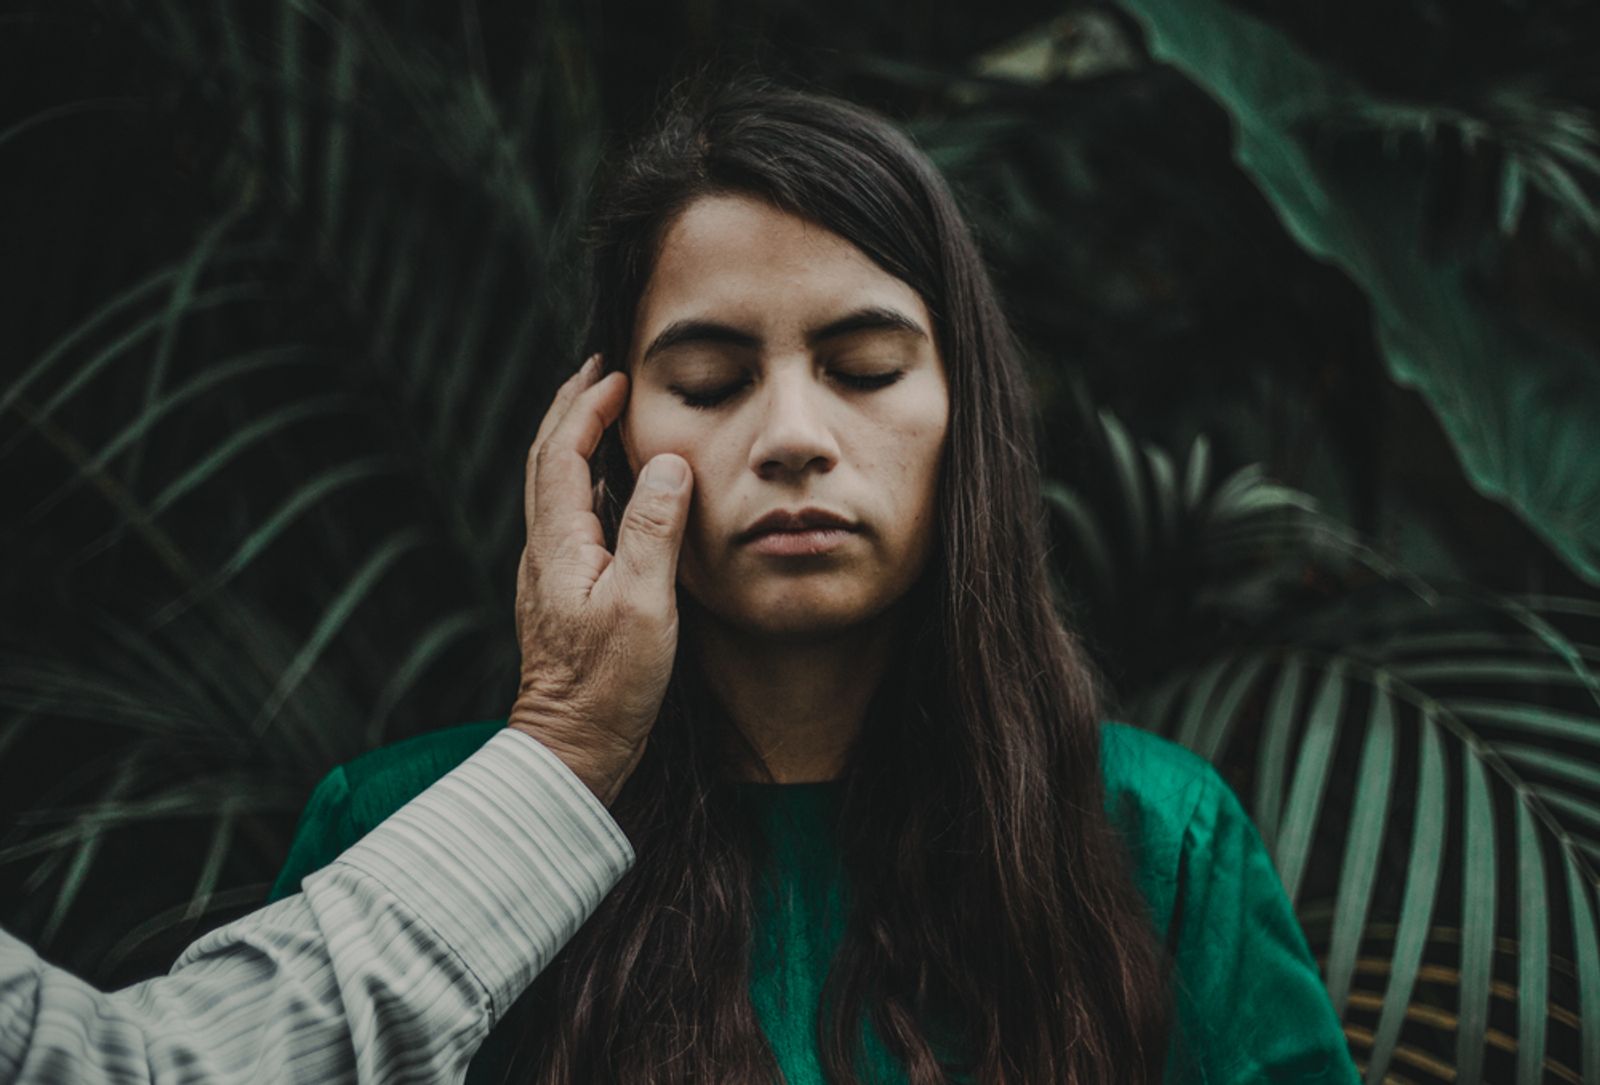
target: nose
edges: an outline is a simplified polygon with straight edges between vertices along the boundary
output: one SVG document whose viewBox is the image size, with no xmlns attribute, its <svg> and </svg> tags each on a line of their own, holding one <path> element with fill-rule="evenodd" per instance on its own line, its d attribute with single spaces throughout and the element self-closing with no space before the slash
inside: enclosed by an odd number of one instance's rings
<svg viewBox="0 0 1600 1085">
<path fill-rule="evenodd" d="M 828 418 L 827 389 L 823 388 L 808 366 L 780 367 L 763 382 L 758 394 L 761 398 L 757 422 L 759 427 L 751 448 L 751 467 L 764 480 L 779 480 L 787 476 L 799 476 L 809 471 L 825 473 L 834 467 L 840 455 Z"/>
</svg>

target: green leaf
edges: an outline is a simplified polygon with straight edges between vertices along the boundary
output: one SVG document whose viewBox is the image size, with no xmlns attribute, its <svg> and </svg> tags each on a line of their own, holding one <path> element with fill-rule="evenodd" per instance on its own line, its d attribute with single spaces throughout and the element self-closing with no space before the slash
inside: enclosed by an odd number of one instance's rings
<svg viewBox="0 0 1600 1085">
<path fill-rule="evenodd" d="M 362 54 L 357 44 L 357 37 L 348 19 L 332 20 L 331 34 L 335 41 L 333 62 L 329 67 L 327 100 L 332 115 L 323 139 L 323 180 L 320 227 L 325 238 L 339 233 L 345 203 L 350 152 L 350 126 L 346 117 L 356 106 L 356 71 Z"/>
<path fill-rule="evenodd" d="M 1600 766 L 1564 753 L 1552 751 L 1537 746 L 1506 742 L 1496 742 L 1495 753 L 1519 769 L 1531 769 L 1561 778 L 1566 783 L 1600 794 Z"/>
<path fill-rule="evenodd" d="M 375 702 L 364 731 L 364 742 L 369 747 L 375 747 L 384 741 L 388 719 L 395 708 L 443 651 L 469 634 L 483 629 L 490 616 L 480 611 L 465 611 L 448 615 L 433 624 L 419 636 L 407 655 L 392 672 L 383 690 Z"/>
<path fill-rule="evenodd" d="M 38 721 L 38 715 L 30 710 L 17 713 L 0 725 L 0 762 L 3 762 L 9 749 L 27 734 L 29 728 Z"/>
<path fill-rule="evenodd" d="M 476 253 L 475 268 L 467 283 L 464 300 L 452 308 L 459 315 L 451 336 L 452 348 L 448 353 L 441 351 L 436 365 L 441 372 L 437 380 L 430 382 L 438 388 L 433 435 L 434 442 L 441 447 L 453 447 L 460 439 L 458 433 L 480 423 L 475 417 L 462 412 L 461 405 L 469 388 L 482 381 L 486 375 L 480 359 L 491 316 L 491 299 L 495 297 L 494 284 L 502 275 L 507 248 L 496 240 L 496 233 L 492 231 Z"/>
<path fill-rule="evenodd" d="M 1393 698 L 1386 683 L 1380 680 L 1374 696 L 1356 778 L 1357 786 L 1342 864 L 1327 966 L 1328 987 L 1335 1009 L 1343 1016 L 1372 903 L 1393 790 L 1396 749 Z"/>
<path fill-rule="evenodd" d="M 1199 507 L 1207 492 L 1210 479 L 1210 447 L 1208 438 L 1203 434 L 1197 436 L 1192 443 L 1186 462 L 1183 496 L 1186 509 L 1193 510 Z"/>
<path fill-rule="evenodd" d="M 81 833 L 77 838 L 71 862 L 59 888 L 47 922 L 39 937 L 38 943 L 41 948 L 48 947 L 54 940 L 65 920 L 67 914 L 83 888 L 97 853 L 104 841 L 104 825 L 97 818 L 86 818 Z M 112 779 L 102 794 L 107 803 L 113 803 L 121 799 L 133 785 L 137 768 L 136 762 L 129 760 L 119 764 Z"/>
<path fill-rule="evenodd" d="M 131 510 L 109 530 L 83 547 L 63 564 L 69 569 L 75 568 L 111 548 L 129 531 L 145 527 L 183 497 L 220 474 L 224 466 L 255 445 L 303 421 L 342 413 L 350 409 L 351 402 L 341 393 L 289 404 L 281 409 L 265 413 L 225 438 L 212 448 L 199 456 L 183 474 L 168 484 L 143 509 Z"/>
<path fill-rule="evenodd" d="M 1480 698 L 1451 698 L 1450 703 L 1451 712 L 1468 720 L 1482 721 L 1505 727 L 1514 727 L 1523 733 L 1561 739 L 1568 739 L 1600 746 L 1600 719 L 1536 705 L 1505 702 Z"/>
<path fill-rule="evenodd" d="M 1156 687 L 1142 691 L 1131 699 L 1128 708 L 1131 722 L 1156 734 L 1165 736 L 1171 733 L 1167 723 L 1172 707 L 1187 691 L 1186 684 L 1180 679 L 1168 679 Z"/>
<path fill-rule="evenodd" d="M 277 39 L 279 46 L 279 73 L 282 83 L 281 107 L 282 111 L 283 182 L 290 205 L 298 203 L 303 195 L 304 152 L 305 135 L 301 113 L 302 89 L 302 19 L 298 4 L 285 0 L 277 0 L 280 17 Z"/>
<path fill-rule="evenodd" d="M 164 309 L 161 332 L 155 353 L 145 380 L 144 408 L 147 413 L 159 400 L 176 347 L 179 334 L 194 298 L 196 286 L 203 271 L 220 246 L 223 238 L 239 218 L 241 208 L 229 207 L 200 236 L 183 262 Z M 142 464 L 142 443 L 135 446 L 124 474 L 129 489 L 135 489 Z"/>
<path fill-rule="evenodd" d="M 1549 807 L 1565 816 L 1565 822 L 1569 827 L 1569 833 L 1573 838 L 1600 848 L 1600 803 L 1591 798 L 1579 797 L 1545 784 L 1534 784 L 1529 790 L 1532 795 L 1536 796 Z"/>
<path fill-rule="evenodd" d="M 1158 543 L 1162 550 L 1170 550 L 1183 544 L 1182 527 L 1183 523 L 1182 496 L 1172 458 L 1161 447 L 1150 445 L 1144 449 L 1152 483 L 1152 494 L 1157 510 L 1156 521 L 1159 525 Z"/>
<path fill-rule="evenodd" d="M 1100 592 L 1107 592 L 1115 586 L 1117 569 L 1111 557 L 1110 543 L 1091 507 L 1077 493 L 1058 483 L 1047 481 L 1042 484 L 1042 492 L 1047 503 L 1065 520 L 1072 545 L 1070 553 L 1082 564 L 1076 578 L 1079 583 L 1096 587 Z"/>
<path fill-rule="evenodd" d="M 1490 600 L 1516 621 L 1535 634 L 1542 643 L 1564 661 L 1584 684 L 1596 706 L 1600 708 L 1600 679 L 1588 667 L 1580 650 L 1558 629 L 1542 616 L 1516 598 L 1491 596 Z"/>
<path fill-rule="evenodd" d="M 205 928 L 197 925 L 208 913 L 252 906 L 259 907 L 270 889 L 270 883 L 263 882 L 243 885 L 210 893 L 202 910 L 195 914 L 190 900 L 164 910 L 134 926 L 108 951 L 100 967 L 107 972 L 116 972 L 124 962 L 151 940 L 181 927 L 192 933 Z M 193 940 L 191 934 L 185 941 Z"/>
<path fill-rule="evenodd" d="M 1413 684 L 1437 682 L 1533 685 L 1548 684 L 1576 686 L 1587 690 L 1589 684 L 1566 663 L 1511 657 L 1465 657 L 1430 659 L 1410 663 L 1399 661 L 1390 664 L 1391 670 Z"/>
<path fill-rule="evenodd" d="M 88 360 L 79 370 L 39 407 L 37 413 L 40 420 L 47 419 L 86 387 L 92 379 L 113 363 L 132 354 L 132 349 L 148 336 L 168 326 L 168 315 L 164 312 L 143 320 L 122 334 Z M 186 309 L 186 315 L 193 315 L 210 309 L 244 300 L 259 300 L 267 295 L 266 283 L 250 282 L 226 285 L 189 298 Z M 0 452 L 9 451 L 15 442 L 7 444 Z"/>
<path fill-rule="evenodd" d="M 1132 560 L 1136 566 L 1143 565 L 1152 550 L 1149 506 L 1141 468 L 1141 459 L 1132 439 L 1118 419 L 1108 411 L 1101 411 L 1099 415 L 1112 456 L 1112 465 L 1121 483 L 1120 490 L 1126 499 L 1122 509 L 1129 532 L 1128 542 L 1132 549 Z"/>
<path fill-rule="evenodd" d="M 1375 107 L 1372 98 L 1342 75 L 1310 58 L 1284 35 L 1233 6 L 1213 0 L 1122 0 L 1144 25 L 1152 55 L 1181 70 L 1225 107 L 1236 123 L 1236 154 L 1299 244 L 1343 270 L 1364 290 L 1372 306 L 1381 351 L 1396 382 L 1419 391 L 1438 416 L 1475 488 L 1512 508 L 1588 582 L 1600 585 L 1600 361 L 1554 339 L 1537 337 L 1506 310 L 1479 296 L 1466 261 L 1430 261 L 1421 242 L 1425 149 L 1398 148 L 1392 153 L 1329 138 L 1334 123 Z M 1574 202 L 1581 197 L 1560 157 L 1592 155 L 1594 144 L 1579 130 L 1564 148 L 1553 145 L 1542 176 Z M 1555 139 L 1563 126 L 1554 120 L 1545 126 Z"/>
<path fill-rule="evenodd" d="M 1597 909 L 1590 896 L 1593 888 L 1592 876 L 1580 875 L 1578 863 L 1570 862 L 1565 865 L 1575 948 L 1574 968 L 1577 973 L 1579 1020 L 1588 1023 L 1581 1029 L 1581 1080 L 1600 1081 L 1600 1028 L 1591 1027 L 1592 1022 L 1600 1018 L 1600 941 L 1597 937 L 1596 920 Z"/>
<path fill-rule="evenodd" d="M 380 361 L 389 358 L 398 334 L 398 325 L 406 309 L 406 304 L 419 271 L 429 262 L 423 259 L 421 249 L 426 237 L 428 216 L 424 199 L 413 197 L 407 205 L 408 210 L 395 238 L 395 249 L 388 262 L 390 269 L 376 321 L 376 330 L 372 340 L 372 352 Z"/>
<path fill-rule="evenodd" d="M 1421 717 L 1420 758 L 1409 866 L 1388 984 L 1368 1065 L 1368 1081 L 1383 1081 L 1393 1057 L 1428 939 L 1438 891 L 1449 809 L 1445 778 L 1445 754 L 1437 720 L 1426 710 Z"/>
<path fill-rule="evenodd" d="M 1278 828 L 1280 824 L 1287 783 L 1287 762 L 1293 735 L 1298 719 L 1299 692 L 1305 668 L 1303 658 L 1292 653 L 1283 661 L 1262 721 L 1262 733 L 1257 761 L 1256 786 L 1252 809 L 1269 853 L 1276 853 Z"/>
<path fill-rule="evenodd" d="M 238 111 L 242 118 L 240 128 L 242 139 L 248 147 L 259 150 L 264 142 L 259 73 L 255 65 L 248 59 L 233 6 L 239 0 L 214 0 L 216 17 L 225 60 L 219 69 L 232 75 Z"/>
<path fill-rule="evenodd" d="M 1266 657 L 1259 654 L 1251 654 L 1238 661 L 1219 695 L 1214 698 L 1215 704 L 1198 723 L 1198 730 L 1190 736 L 1191 748 L 1208 760 L 1215 762 L 1221 758 L 1245 700 L 1253 690 L 1267 663 Z"/>
<path fill-rule="evenodd" d="M 358 225 L 354 227 L 354 236 L 350 242 L 353 252 L 349 259 L 350 269 L 346 286 L 352 305 L 358 312 L 365 312 L 371 308 L 372 300 L 369 295 L 376 286 L 383 240 L 393 205 L 393 199 L 387 187 L 372 194 L 357 212 Z"/>
<path fill-rule="evenodd" d="M 1513 235 L 1520 220 L 1526 197 L 1525 172 L 1514 157 L 1507 161 L 1503 174 L 1499 200 L 1498 227 L 1503 235 Z"/>
<path fill-rule="evenodd" d="M 1190 685 L 1183 711 L 1180 716 L 1177 730 L 1171 737 L 1182 746 L 1198 753 L 1201 736 L 1205 733 L 1207 721 L 1212 718 L 1216 690 L 1222 679 L 1234 665 L 1233 657 L 1224 656 L 1203 667 Z"/>
<path fill-rule="evenodd" d="M 401 531 L 372 553 L 350 578 L 344 587 L 326 606 L 318 621 L 262 706 L 251 729 L 259 738 L 271 724 L 277 714 L 357 607 L 371 592 L 376 584 L 401 558 L 428 540 L 420 528 L 408 528 Z"/>
<path fill-rule="evenodd" d="M 107 110 L 124 110 L 132 112 L 141 110 L 143 104 L 140 99 L 128 97 L 104 97 L 71 102 L 45 108 L 26 117 L 0 132 L 0 150 L 4 149 L 6 144 L 33 129 L 56 120 L 88 112 Z"/>
<path fill-rule="evenodd" d="M 79 484 L 107 468 L 112 461 L 137 441 L 143 438 L 161 421 L 203 394 L 236 379 L 283 366 L 307 364 L 316 359 L 303 347 L 287 346 L 249 351 L 237 357 L 221 360 L 201 371 L 165 396 L 147 402 L 139 414 L 122 429 L 101 443 L 94 455 L 76 467 L 75 471 L 58 487 L 29 510 L 24 521 L 32 524 L 76 489 Z"/>
<path fill-rule="evenodd" d="M 528 378 L 530 358 L 543 330 L 540 315 L 530 308 L 522 316 L 495 364 L 490 367 L 490 379 L 484 383 L 480 397 L 470 412 L 474 422 L 465 438 L 466 453 L 461 460 L 460 476 L 466 479 L 480 479 L 487 473 L 495 440 L 501 436 L 510 419 L 513 404 L 517 402 L 517 391 Z M 533 433 L 529 431 L 525 445 L 531 446 Z"/>
<path fill-rule="evenodd" d="M 158 270 L 102 305 L 54 343 L 0 393 L 0 413 L 7 411 L 41 378 L 111 321 L 166 287 L 182 272 L 182 264 Z M 258 254 L 265 247 L 259 245 L 237 248 L 215 255 L 213 262 L 219 264 L 232 260 L 248 258 Z M 153 329 L 157 324 L 150 324 L 146 331 Z"/>
<path fill-rule="evenodd" d="M 1463 1080 L 1476 1080 L 1482 1075 L 1483 1035 L 1488 1026 L 1489 999 L 1495 931 L 1498 856 L 1493 795 L 1479 751 L 1469 744 L 1464 748 L 1462 760 L 1464 778 L 1463 863 L 1461 868 L 1462 904 L 1462 933 L 1456 1070 Z"/>
<path fill-rule="evenodd" d="M 222 869 L 230 850 L 238 817 L 238 813 L 233 802 L 226 797 L 216 815 L 205 857 L 191 896 L 185 917 L 193 919 L 203 915 L 219 883 Z"/>
<path fill-rule="evenodd" d="M 295 424 L 349 411 L 353 405 L 345 395 L 331 394 L 288 404 L 281 408 L 263 413 L 195 459 L 191 467 L 161 490 L 149 505 L 151 516 L 160 515 L 187 494 L 219 476 L 222 468 L 246 451 L 271 437 L 280 435 Z"/>
<path fill-rule="evenodd" d="M 1544 1070 L 1550 959 L 1550 935 L 1546 896 L 1546 878 L 1542 848 L 1533 814 L 1527 802 L 1521 800 L 1515 804 L 1519 886 L 1526 887 L 1518 896 L 1518 1083 L 1543 1080 Z"/>
<path fill-rule="evenodd" d="M 1284 815 L 1277 832 L 1274 859 L 1291 902 L 1297 900 L 1300 884 L 1310 859 L 1315 832 L 1339 734 L 1347 676 L 1343 665 L 1337 663 L 1325 672 L 1312 700 Z"/>
</svg>

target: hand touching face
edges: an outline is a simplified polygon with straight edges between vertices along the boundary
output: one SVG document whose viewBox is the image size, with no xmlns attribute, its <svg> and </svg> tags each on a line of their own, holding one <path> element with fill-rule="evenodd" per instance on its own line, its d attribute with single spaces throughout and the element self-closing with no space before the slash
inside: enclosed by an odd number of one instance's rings
<svg viewBox="0 0 1600 1085">
<path fill-rule="evenodd" d="M 907 592 L 927 561 L 935 529 L 936 490 L 950 406 L 946 378 L 927 309 L 919 295 L 840 236 L 747 196 L 723 195 L 696 200 L 670 224 L 639 307 L 627 370 L 632 384 L 620 434 L 633 470 L 663 451 L 688 459 L 696 481 L 678 580 L 696 601 L 726 623 L 762 635 L 806 638 L 846 628 L 876 616 Z M 814 509 L 841 518 L 849 527 L 750 537 L 747 531 L 765 515 Z"/>
</svg>

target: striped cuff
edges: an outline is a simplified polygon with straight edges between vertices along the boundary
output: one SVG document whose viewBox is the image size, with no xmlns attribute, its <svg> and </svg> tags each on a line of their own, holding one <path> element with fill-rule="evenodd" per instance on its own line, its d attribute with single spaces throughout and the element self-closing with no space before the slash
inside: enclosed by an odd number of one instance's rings
<svg viewBox="0 0 1600 1085">
<path fill-rule="evenodd" d="M 528 735 L 505 727 L 480 749 L 341 855 L 338 859 L 378 879 L 453 950 L 488 989 L 495 1022 L 567 942 L 634 862 L 635 850 L 603 804 L 555 754 Z"/>
</svg>

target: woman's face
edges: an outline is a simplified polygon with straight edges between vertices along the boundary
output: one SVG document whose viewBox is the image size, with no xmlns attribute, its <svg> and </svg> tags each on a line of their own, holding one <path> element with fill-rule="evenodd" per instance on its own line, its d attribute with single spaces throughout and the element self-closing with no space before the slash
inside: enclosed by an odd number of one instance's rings
<svg viewBox="0 0 1600 1085">
<path fill-rule="evenodd" d="M 926 307 L 918 294 L 841 237 L 751 197 L 721 194 L 692 202 L 670 225 L 636 314 L 634 339 L 626 365 L 632 385 L 619 432 L 634 475 L 650 457 L 669 450 L 686 458 L 694 473 L 693 501 L 679 565 L 679 582 L 696 602 L 728 624 L 761 635 L 801 639 L 840 631 L 879 615 L 909 590 L 926 562 L 935 529 L 936 488 L 949 412 L 947 381 Z M 747 530 L 769 513 L 821 509 L 846 519 L 854 530 L 747 537 Z"/>
</svg>

